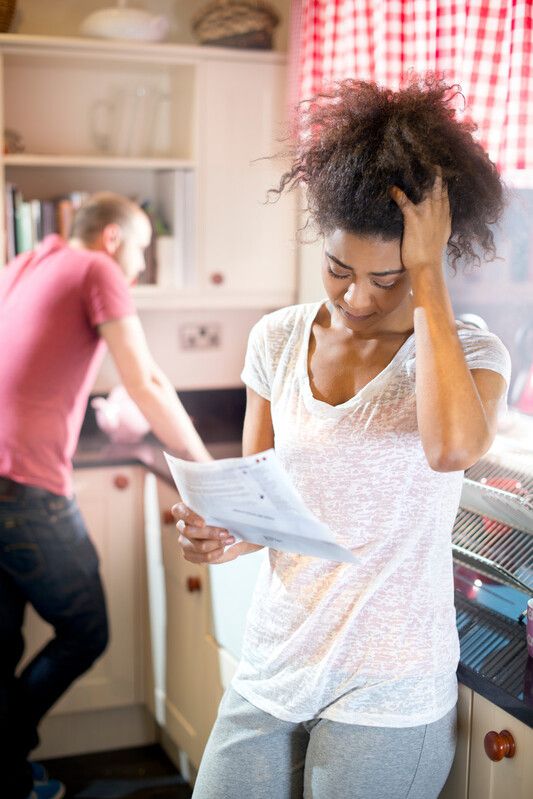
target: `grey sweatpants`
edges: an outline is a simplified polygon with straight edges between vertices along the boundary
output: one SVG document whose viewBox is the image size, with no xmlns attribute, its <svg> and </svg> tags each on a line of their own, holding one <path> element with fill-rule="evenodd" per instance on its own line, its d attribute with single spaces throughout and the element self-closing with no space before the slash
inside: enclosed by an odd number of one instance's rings
<svg viewBox="0 0 533 799">
<path fill-rule="evenodd" d="M 193 799 L 316 799 L 437 799 L 445 782 L 453 760 L 456 741 L 456 708 L 435 723 L 407 728 L 388 728 L 353 725 L 321 719 L 305 723 L 291 723 L 280 720 L 258 709 L 230 688 L 223 697 L 217 719 L 206 747 L 193 793 Z"/>
</svg>

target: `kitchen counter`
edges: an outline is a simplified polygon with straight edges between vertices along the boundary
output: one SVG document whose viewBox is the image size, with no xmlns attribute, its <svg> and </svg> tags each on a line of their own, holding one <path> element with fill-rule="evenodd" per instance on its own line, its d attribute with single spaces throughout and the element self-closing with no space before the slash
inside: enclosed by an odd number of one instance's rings
<svg viewBox="0 0 533 799">
<path fill-rule="evenodd" d="M 457 674 L 459 681 L 524 723 L 533 728 L 533 659 L 528 657 L 525 624 L 512 621 L 498 612 L 475 604 L 456 591 L 455 599 L 457 622 L 461 648 L 460 661 Z"/>
<path fill-rule="evenodd" d="M 517 623 L 513 626 L 503 616 L 466 602 L 458 593 L 456 599 L 458 625 L 461 644 L 461 659 L 458 669 L 458 680 L 523 722 L 533 728 L 533 661 L 527 657 L 525 626 Z M 73 462 L 76 469 L 116 466 L 139 465 L 156 474 L 170 485 L 174 485 L 164 458 L 161 443 L 150 434 L 141 443 L 129 445 L 111 443 L 105 435 L 99 432 L 93 432 L 81 436 Z M 214 458 L 235 457 L 241 454 L 241 441 L 231 440 L 206 443 Z M 472 631 L 477 635 L 482 633 L 482 628 L 488 641 L 481 660 L 472 657 L 469 647 L 469 637 Z"/>
<path fill-rule="evenodd" d="M 73 459 L 73 465 L 75 469 L 133 465 L 140 465 L 167 481 L 170 485 L 174 485 L 163 454 L 163 448 L 161 444 L 154 436 L 150 435 L 137 444 L 114 444 L 102 433 L 96 432 L 82 435 Z M 237 457 L 241 455 L 241 442 L 234 440 L 205 443 L 211 455 L 216 459 L 228 457 Z M 179 458 L 181 453 L 173 453 Z"/>
</svg>

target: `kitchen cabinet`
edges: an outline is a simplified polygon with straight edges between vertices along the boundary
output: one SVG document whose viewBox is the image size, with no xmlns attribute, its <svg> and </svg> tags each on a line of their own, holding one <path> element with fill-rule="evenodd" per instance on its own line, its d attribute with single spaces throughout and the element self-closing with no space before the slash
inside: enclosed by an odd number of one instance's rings
<svg viewBox="0 0 533 799">
<path fill-rule="evenodd" d="M 469 799 L 530 799 L 533 794 L 533 730 L 520 721 L 478 694 L 473 694 L 469 781 Z M 510 733 L 510 757 L 504 756 L 498 761 L 491 760 L 485 750 L 485 737 L 490 731 L 499 735 L 505 730 Z"/>
<path fill-rule="evenodd" d="M 143 611 L 144 595 L 141 570 L 142 520 L 142 488 L 143 472 L 140 467 L 113 468 L 83 469 L 74 472 L 74 490 L 89 533 L 99 555 L 101 573 L 107 600 L 110 629 L 110 642 L 107 650 L 88 672 L 75 682 L 52 710 L 51 715 L 108 709 L 143 702 L 143 667 L 142 663 L 143 629 L 139 622 Z M 24 633 L 26 644 L 25 662 L 53 635 L 50 626 L 41 620 L 30 607 L 27 612 Z"/>
<path fill-rule="evenodd" d="M 281 162 L 260 159 L 278 152 L 286 113 L 286 57 L 276 53 L 199 47 L 2 34 L 0 38 L 0 109 L 4 126 L 21 134 L 25 149 L 19 153 L 0 153 L 0 204 L 4 203 L 6 182 L 18 187 L 25 199 L 52 199 L 72 192 L 110 190 L 148 201 L 170 228 L 173 242 L 166 248 L 160 276 L 164 283 L 134 287 L 139 308 L 188 307 L 276 307 L 294 302 L 296 277 L 295 204 L 292 194 L 271 205 L 263 205 L 268 189 L 276 184 L 282 171 Z"/>
<path fill-rule="evenodd" d="M 460 684 L 458 708 L 458 741 L 455 759 L 447 782 L 439 799 L 526 799 L 530 799 L 533 794 L 533 729 L 470 689 Z M 501 759 L 495 761 L 490 759 L 485 749 L 485 739 L 488 733 L 493 733 L 496 744 L 502 744 Z M 511 737 L 496 738 L 507 730 Z M 504 751 L 513 756 L 504 757 Z M 507 749 L 507 739 L 511 742 Z"/>
<path fill-rule="evenodd" d="M 187 756 L 194 767 L 198 768 L 207 739 L 216 717 L 218 705 L 222 695 L 219 664 L 218 647 L 212 635 L 211 601 L 207 566 L 188 563 L 179 550 L 175 522 L 170 511 L 177 498 L 176 491 L 163 481 L 158 479 L 159 506 L 161 511 L 162 556 L 165 580 L 166 606 L 165 720 L 164 728 L 173 743 Z"/>
<path fill-rule="evenodd" d="M 208 270 L 202 277 L 207 292 L 251 295 L 278 292 L 291 299 L 295 294 L 295 270 L 291 266 L 296 248 L 294 202 L 290 195 L 267 203 L 267 190 L 278 186 L 283 164 L 282 160 L 274 157 L 284 145 L 278 140 L 287 133 L 280 124 L 285 95 L 286 71 L 284 63 L 254 63 L 252 68 L 243 68 L 243 64 L 219 59 L 207 59 L 203 68 L 201 99 L 200 152 L 200 217 L 205 222 L 200 243 L 202 262 Z"/>
<path fill-rule="evenodd" d="M 144 525 L 145 537 L 144 556 L 148 606 L 146 610 L 146 626 L 147 630 L 145 656 L 146 689 L 145 694 L 147 706 L 161 728 L 165 726 L 166 673 L 166 598 L 162 547 L 161 524 L 157 479 L 153 473 L 146 473 L 144 485 Z"/>
</svg>

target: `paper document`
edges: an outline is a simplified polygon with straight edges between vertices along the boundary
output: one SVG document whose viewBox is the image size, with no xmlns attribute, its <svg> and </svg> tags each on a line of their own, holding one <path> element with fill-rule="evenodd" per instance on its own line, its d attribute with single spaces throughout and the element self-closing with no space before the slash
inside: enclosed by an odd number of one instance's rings
<svg viewBox="0 0 533 799">
<path fill-rule="evenodd" d="M 284 551 L 299 553 L 335 561 L 356 562 L 357 558 L 350 550 L 336 543 L 327 525 L 318 520 L 306 507 L 272 449 L 271 449 L 251 456 L 225 459 L 202 463 L 181 460 L 165 453 L 169 468 L 184 503 L 205 519 L 206 524 L 226 528 L 238 539 Z"/>
</svg>

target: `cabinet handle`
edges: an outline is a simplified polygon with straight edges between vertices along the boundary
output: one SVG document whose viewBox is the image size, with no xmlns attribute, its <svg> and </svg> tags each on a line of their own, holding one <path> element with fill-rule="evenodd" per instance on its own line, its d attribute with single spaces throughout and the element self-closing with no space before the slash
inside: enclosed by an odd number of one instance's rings
<svg viewBox="0 0 533 799">
<path fill-rule="evenodd" d="M 162 516 L 164 525 L 165 524 L 170 524 L 174 522 L 175 520 L 171 510 L 169 509 L 164 509 Z"/>
<path fill-rule="evenodd" d="M 498 733 L 495 731 L 489 731 L 484 738 L 484 745 L 485 751 L 489 759 L 496 762 L 501 760 L 505 757 L 510 759 L 514 756 L 516 747 L 514 739 L 511 733 L 507 730 L 503 730 Z"/>
<path fill-rule="evenodd" d="M 192 593 L 193 592 L 200 592 L 202 587 L 200 578 L 193 576 L 189 576 L 186 581 L 187 591 Z"/>
<path fill-rule="evenodd" d="M 213 284 L 218 285 L 222 284 L 224 281 L 224 276 L 223 274 L 219 272 L 215 272 L 210 275 L 210 280 Z"/>
<path fill-rule="evenodd" d="M 126 489 L 129 485 L 130 481 L 128 477 L 124 475 L 116 475 L 113 481 L 114 485 L 117 489 L 122 490 Z"/>
</svg>

